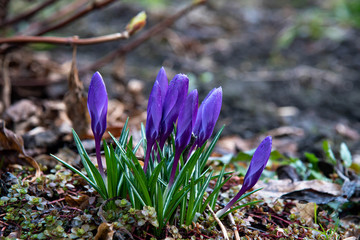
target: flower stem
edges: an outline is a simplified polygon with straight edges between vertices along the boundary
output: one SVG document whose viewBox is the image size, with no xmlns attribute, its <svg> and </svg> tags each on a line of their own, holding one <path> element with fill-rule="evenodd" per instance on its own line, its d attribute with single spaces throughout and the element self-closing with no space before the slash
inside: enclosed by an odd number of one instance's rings
<svg viewBox="0 0 360 240">
<path fill-rule="evenodd" d="M 143 169 L 145 173 L 147 172 L 147 168 L 148 168 L 149 161 L 151 150 L 152 149 L 151 145 L 148 144 L 146 151 L 146 153 L 144 161 L 144 165 Z"/>
<path fill-rule="evenodd" d="M 169 181 L 169 186 L 171 187 L 174 182 L 176 172 L 178 163 L 182 152 L 180 151 L 178 151 L 175 153 L 174 160 L 171 173 Z"/>
<path fill-rule="evenodd" d="M 105 180 L 106 176 L 105 177 L 105 172 L 103 167 L 101 158 L 100 145 L 101 139 L 95 138 L 95 144 L 97 160 L 98 165 L 99 169 L 99 171 L 103 179 Z"/>
<path fill-rule="evenodd" d="M 247 189 L 246 190 L 243 186 L 240 190 L 232 200 L 222 209 L 216 213 L 216 216 L 220 218 L 221 216 L 225 214 L 228 209 L 234 205 L 241 196 L 245 193 Z"/>
</svg>

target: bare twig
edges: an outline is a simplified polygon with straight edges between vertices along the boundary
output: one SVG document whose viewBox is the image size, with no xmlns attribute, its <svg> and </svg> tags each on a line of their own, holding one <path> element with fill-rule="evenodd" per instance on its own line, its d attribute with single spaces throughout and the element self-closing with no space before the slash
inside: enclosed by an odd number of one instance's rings
<svg viewBox="0 0 360 240">
<path fill-rule="evenodd" d="M 19 35 L 33 35 L 38 32 L 40 28 L 45 28 L 45 26 L 49 26 L 53 25 L 57 22 L 61 21 L 65 19 L 84 8 L 88 5 L 89 0 L 77 0 L 63 6 L 49 17 L 40 21 L 33 22 L 29 24 L 27 28 L 19 33 Z"/>
<path fill-rule="evenodd" d="M 0 24 L 0 28 L 5 26 L 13 24 L 23 20 L 29 19 L 30 18 L 43 9 L 58 1 L 59 0 L 48 0 L 31 9 L 27 11 L 22 13 L 15 17 L 8 20 L 6 20 Z"/>
<path fill-rule="evenodd" d="M 222 232 L 224 236 L 224 238 L 225 240 L 229 240 L 229 239 L 226 228 L 225 227 L 220 220 L 216 215 L 212 209 L 211 208 L 209 204 L 207 204 L 207 206 L 209 210 L 220 227 Z"/>
<path fill-rule="evenodd" d="M 50 25 L 51 22 L 55 22 L 59 19 L 62 19 L 72 14 L 80 9 L 87 4 L 88 4 L 89 0 L 77 0 L 64 6 L 58 11 L 52 15 L 47 19 L 41 22 L 42 25 L 43 23 L 43 26 L 48 25 Z M 32 28 L 30 24 L 29 28 Z M 40 24 L 38 23 L 32 23 L 35 24 Z"/>
<path fill-rule="evenodd" d="M 161 22 L 157 24 L 142 34 L 142 35 L 132 42 L 126 45 L 121 47 L 109 54 L 104 57 L 93 64 L 85 68 L 80 70 L 80 72 L 97 69 L 112 61 L 117 57 L 133 50 L 146 41 L 155 35 L 161 32 L 170 26 L 176 21 L 183 16 L 192 10 L 206 2 L 206 0 L 201 0 L 199 1 L 193 1 L 193 3 L 171 16 L 167 18 Z"/>
<path fill-rule="evenodd" d="M 240 238 L 238 230 L 236 225 L 232 214 L 230 213 L 229 212 L 228 217 L 229 219 L 233 230 L 235 234 L 235 240 L 240 240 Z"/>
<path fill-rule="evenodd" d="M 54 44 L 77 45 L 85 45 L 96 44 L 105 42 L 114 41 L 121 39 L 127 39 L 129 38 L 129 34 L 127 31 L 123 31 L 125 32 L 111 34 L 98 37 L 89 38 L 85 38 L 81 39 L 73 37 L 53 37 L 31 36 L 17 36 L 5 38 L 0 38 L 0 44 L 9 43 L 50 43 Z"/>
<path fill-rule="evenodd" d="M 82 17 L 87 14 L 96 9 L 96 10 L 106 6 L 115 1 L 116 0 L 105 0 L 103 1 L 92 1 L 92 4 L 76 13 L 72 16 L 59 22 L 54 24 L 54 25 L 41 29 L 33 35 L 39 36 L 51 31 L 61 28 L 74 21 Z"/>
<path fill-rule="evenodd" d="M 3 69 L 2 73 L 2 77 L 4 82 L 2 93 L 2 99 L 4 106 L 3 106 L 5 111 L 10 105 L 11 103 L 11 82 L 9 72 L 9 64 L 10 62 L 9 55 L 5 55 L 4 59 L 3 60 L 3 64 L 2 69 Z"/>
</svg>

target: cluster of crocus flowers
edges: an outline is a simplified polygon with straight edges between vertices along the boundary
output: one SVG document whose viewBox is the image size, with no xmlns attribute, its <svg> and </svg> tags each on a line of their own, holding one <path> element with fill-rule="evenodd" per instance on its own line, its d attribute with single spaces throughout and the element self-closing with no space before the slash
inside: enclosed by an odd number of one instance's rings
<svg viewBox="0 0 360 240">
<path fill-rule="evenodd" d="M 147 172 L 150 159 L 155 160 L 156 156 L 159 160 L 160 151 L 162 151 L 166 141 L 174 131 L 174 126 L 177 122 L 175 137 L 175 150 L 174 157 L 168 184 L 171 188 L 175 180 L 176 173 L 179 168 L 179 162 L 182 155 L 185 164 L 189 155 L 196 147 L 201 148 L 211 136 L 220 113 L 222 102 L 222 87 L 212 89 L 202 102 L 198 108 L 198 93 L 196 89 L 188 93 L 189 80 L 187 76 L 183 74 L 177 74 L 169 83 L 164 68 L 161 68 L 154 84 L 148 102 L 145 133 L 147 142 L 144 164 L 144 172 Z M 105 174 L 101 159 L 100 146 L 101 140 L 106 128 L 106 120 L 108 105 L 108 99 L 105 84 L 100 74 L 96 71 L 91 80 L 88 95 L 88 108 L 91 119 L 91 128 L 94 135 L 97 160 L 99 171 L 103 179 L 105 179 Z M 219 217 L 223 216 L 240 198 L 243 194 L 254 186 L 259 179 L 267 163 L 270 156 L 272 145 L 272 138 L 269 136 L 263 140 L 255 151 L 240 190 L 232 200 L 222 209 L 215 214 Z"/>
<path fill-rule="evenodd" d="M 95 141 L 95 145 L 97 160 L 99 171 L 102 177 L 105 178 L 105 174 L 101 158 L 100 145 L 102 137 L 107 127 L 107 123 L 106 116 L 107 118 L 108 100 L 107 93 L 105 85 L 102 77 L 98 71 L 92 77 L 89 88 L 88 95 L 87 105 L 91 120 L 91 128 L 93 132 Z"/>
<path fill-rule="evenodd" d="M 173 182 L 181 155 L 187 147 L 192 150 L 197 146 L 200 147 L 209 139 L 213 131 L 220 112 L 222 101 L 222 91 L 221 87 L 213 89 L 204 100 L 198 109 L 198 93 L 196 89 L 188 93 L 189 78 L 183 74 L 177 74 L 168 84 L 167 76 L 163 67 L 158 74 L 149 98 L 147 113 L 146 131 L 147 147 L 144 164 L 144 170 L 146 173 L 149 162 L 151 153 L 162 150 L 166 141 L 174 130 L 174 125 L 177 122 L 175 141 L 175 155 L 169 182 L 170 186 Z M 195 145 L 189 146 L 192 135 L 196 137 Z M 157 143 L 161 149 L 157 149 Z"/>
</svg>

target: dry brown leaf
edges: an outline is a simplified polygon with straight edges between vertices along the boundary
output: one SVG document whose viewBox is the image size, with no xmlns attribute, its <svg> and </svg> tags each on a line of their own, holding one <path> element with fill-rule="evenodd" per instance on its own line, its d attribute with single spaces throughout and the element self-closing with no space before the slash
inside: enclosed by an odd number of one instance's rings
<svg viewBox="0 0 360 240">
<path fill-rule="evenodd" d="M 26 99 L 23 99 L 15 103 L 8 108 L 5 113 L 5 117 L 16 123 L 23 121 L 25 121 L 30 118 L 30 117 L 38 114 L 40 110 L 38 106 L 34 104 L 34 102 L 30 100 Z"/>
<path fill-rule="evenodd" d="M 125 114 L 124 116 L 125 106 L 121 101 L 114 99 L 113 100 L 109 100 L 108 105 L 108 110 L 107 121 L 109 126 L 116 127 L 120 127 L 122 128 L 124 124 L 124 119 L 126 119 Z"/>
<path fill-rule="evenodd" d="M 341 186 L 338 184 L 328 182 L 320 180 L 300 181 L 292 183 L 290 179 L 286 179 L 284 180 L 270 180 L 267 182 L 260 181 L 256 184 L 254 188 L 263 188 L 262 190 L 256 193 L 260 197 L 270 201 L 274 201 L 279 198 L 284 194 L 291 192 L 296 191 L 307 189 L 312 189 L 317 191 L 326 193 L 331 194 L 335 196 L 340 196 L 342 193 Z"/>
<path fill-rule="evenodd" d="M 38 177 L 40 177 L 41 173 L 40 167 L 36 161 L 25 153 L 24 146 L 22 138 L 17 135 L 11 131 L 5 128 L 5 122 L 0 120 L 0 158 L 3 162 L 3 166 L 6 166 L 14 164 L 24 164 L 24 162 L 35 168 L 36 172 L 35 177 L 31 180 L 34 181 Z"/>
<path fill-rule="evenodd" d="M 291 135 L 300 136 L 300 137 L 304 136 L 304 130 L 300 128 L 289 126 L 284 126 L 277 128 L 269 131 L 268 130 L 267 135 L 270 135 L 274 137 L 279 137 L 287 135 Z"/>
<path fill-rule="evenodd" d="M 236 135 L 232 136 L 227 136 L 220 139 L 217 144 L 217 147 L 225 151 L 223 152 L 236 154 L 240 151 L 246 151 L 251 149 L 251 142 L 248 141 L 250 140 L 245 140 L 240 137 Z"/>
<path fill-rule="evenodd" d="M 89 129 L 90 117 L 87 111 L 87 99 L 82 82 L 79 80 L 77 67 L 76 66 L 76 47 L 74 47 L 72 63 L 71 70 L 68 79 L 69 90 L 64 97 L 64 101 L 66 105 L 67 113 L 68 117 L 71 119 L 74 130 L 76 131 L 80 138 L 87 135 Z"/>
<path fill-rule="evenodd" d="M 305 220 L 306 225 L 311 226 L 314 222 L 315 210 L 316 206 L 315 203 L 308 203 L 304 204 L 300 203 L 296 203 L 296 207 L 295 207 L 291 209 L 291 213 L 299 213 L 301 219 Z"/>
<path fill-rule="evenodd" d="M 87 195 L 82 195 L 77 197 L 69 195 L 65 195 L 65 201 L 72 207 L 76 207 L 83 210 L 87 208 L 89 204 L 89 196 Z"/>
<path fill-rule="evenodd" d="M 336 131 L 341 135 L 350 139 L 356 141 L 360 139 L 360 135 L 356 130 L 349 127 L 349 126 L 340 123 L 335 126 Z"/>
<path fill-rule="evenodd" d="M 102 222 L 98 228 L 97 234 L 95 236 L 94 240 L 112 240 L 114 234 L 113 225 L 113 224 L 106 223 L 104 222 L 103 224 Z"/>
</svg>

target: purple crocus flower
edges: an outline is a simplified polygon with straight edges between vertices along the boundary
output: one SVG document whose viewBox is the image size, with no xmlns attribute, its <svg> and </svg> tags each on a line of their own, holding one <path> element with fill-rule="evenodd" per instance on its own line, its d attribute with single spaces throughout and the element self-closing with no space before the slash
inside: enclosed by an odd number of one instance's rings
<svg viewBox="0 0 360 240">
<path fill-rule="evenodd" d="M 195 136 L 197 137 L 196 142 L 196 146 L 201 147 L 205 142 L 205 141 L 209 139 L 213 131 L 218 118 L 220 113 L 222 102 L 222 88 L 220 87 L 214 89 L 210 91 L 206 98 L 204 99 L 199 108 L 198 113 L 195 124 L 193 130 Z"/>
<path fill-rule="evenodd" d="M 164 105 L 165 97 L 168 87 L 168 80 L 164 67 L 162 67 L 159 72 L 156 78 L 156 81 L 158 81 L 160 85 L 161 91 L 162 102 L 162 106 Z"/>
<path fill-rule="evenodd" d="M 156 141 L 159 135 L 159 130 L 162 113 L 162 103 L 161 88 L 160 83 L 156 80 L 153 87 L 149 98 L 147 110 L 146 130 L 147 147 L 146 152 L 144 163 L 144 170 L 146 173 L 148 165 L 150 156 L 150 155 L 152 148 Z"/>
<path fill-rule="evenodd" d="M 267 163 L 270 156 L 272 145 L 272 139 L 270 135 L 262 141 L 256 150 L 253 156 L 246 174 L 244 180 L 243 184 L 240 190 L 232 200 L 221 210 L 216 213 L 217 216 L 220 217 L 225 214 L 228 209 L 237 202 L 237 201 L 245 192 L 253 187 L 259 179 Z"/>
<path fill-rule="evenodd" d="M 96 72 L 92 77 L 89 88 L 87 104 L 91 119 L 91 127 L 94 135 L 95 141 L 95 145 L 97 158 L 97 162 L 99 167 L 99 171 L 102 176 L 105 177 L 105 173 L 103 167 L 101 159 L 100 146 L 101 139 L 106 129 L 107 125 L 106 119 L 107 115 L 108 104 L 108 100 L 106 88 L 103 80 L 99 72 Z"/>
<path fill-rule="evenodd" d="M 187 76 L 183 74 L 177 74 L 172 80 L 169 85 L 168 89 L 166 93 L 164 102 L 162 110 L 162 119 L 160 125 L 159 145 L 162 150 L 166 140 L 170 135 L 173 130 L 175 123 L 178 117 L 180 111 L 185 101 L 188 91 L 189 80 Z"/>
<path fill-rule="evenodd" d="M 192 128 L 195 123 L 196 118 L 198 109 L 198 93 L 196 89 L 191 91 L 187 97 L 184 105 L 181 110 L 179 114 L 176 134 L 175 143 L 175 155 L 170 178 L 169 183 L 170 187 L 173 184 L 179 160 L 182 153 L 185 149 L 189 143 L 191 138 L 192 132 Z"/>
</svg>

